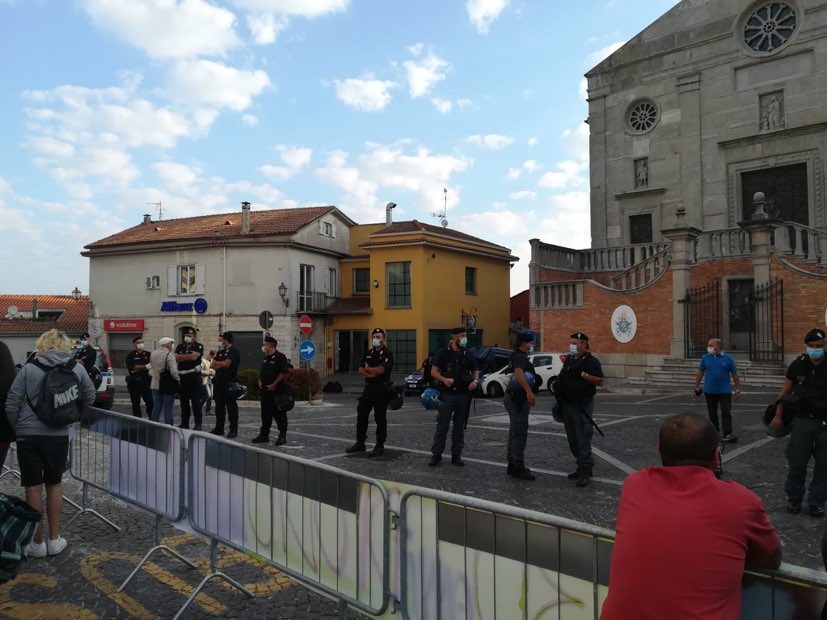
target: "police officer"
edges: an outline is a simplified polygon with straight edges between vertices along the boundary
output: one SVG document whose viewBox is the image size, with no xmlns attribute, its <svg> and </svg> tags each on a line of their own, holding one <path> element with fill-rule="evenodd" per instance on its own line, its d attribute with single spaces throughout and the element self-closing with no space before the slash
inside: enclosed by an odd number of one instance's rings
<svg viewBox="0 0 827 620">
<path fill-rule="evenodd" d="M 224 436 L 225 416 L 229 416 L 229 430 L 227 438 L 237 438 L 238 420 L 238 405 L 234 396 L 229 393 L 229 387 L 231 383 L 237 382 L 237 373 L 241 360 L 240 353 L 233 345 L 233 334 L 229 332 L 220 333 L 219 349 L 214 359 L 211 363 L 211 368 L 217 371 L 213 380 L 216 422 L 215 427 L 209 432 L 215 435 Z"/>
<path fill-rule="evenodd" d="M 569 354 L 565 360 L 558 379 L 559 393 L 554 392 L 561 404 L 563 421 L 571 453 L 576 458 L 577 469 L 568 475 L 569 479 L 576 480 L 576 486 L 583 487 L 588 485 L 592 476 L 594 464 L 591 446 L 593 427 L 594 396 L 598 386 L 604 385 L 604 376 L 600 362 L 589 350 L 589 337 L 580 331 L 570 335 Z"/>
<path fill-rule="evenodd" d="M 806 352 L 795 359 L 788 368 L 784 384 L 780 393 L 780 398 L 793 395 L 799 398 L 787 447 L 788 473 L 784 489 L 788 497 L 788 513 L 800 514 L 804 495 L 807 469 L 811 454 L 814 458 L 813 474 L 809 489 L 809 514 L 814 517 L 824 517 L 824 504 L 827 499 L 827 361 L 825 357 L 825 330 L 813 328 L 805 337 Z M 783 427 L 782 407 L 779 403 L 770 426 L 777 430 Z"/>
<path fill-rule="evenodd" d="M 510 382 L 504 398 L 504 405 L 509 416 L 509 431 L 507 447 L 508 474 L 518 479 L 533 481 L 537 478 L 525 467 L 524 454 L 528 433 L 530 408 L 536 405 L 536 397 L 534 391 L 527 381 L 526 373 L 535 374 L 535 370 L 527 356 L 533 352 L 532 342 L 533 338 L 532 334 L 524 332 L 517 336 L 517 347 L 511 355 L 509 366 L 519 387 L 512 388 Z"/>
<path fill-rule="evenodd" d="M 133 349 L 126 357 L 126 364 L 127 372 L 126 381 L 132 407 L 133 416 L 141 418 L 141 399 L 144 402 L 147 418 L 151 419 L 153 404 L 153 397 L 151 391 L 151 376 L 147 368 L 150 358 L 150 352 L 146 351 L 142 336 L 137 336 L 132 341 Z"/>
<path fill-rule="evenodd" d="M 87 374 L 91 374 L 93 371 L 97 357 L 97 353 L 92 344 L 91 346 L 89 333 L 83 333 L 78 342 L 81 348 L 75 354 L 74 359 L 79 363 L 83 365 L 87 372 Z"/>
<path fill-rule="evenodd" d="M 180 389 L 181 421 L 179 428 L 188 429 L 190 417 L 194 414 L 194 425 L 193 430 L 199 431 L 202 427 L 202 370 L 201 361 L 203 354 L 203 345 L 197 342 L 196 329 L 189 327 L 184 330 L 184 342 L 178 345 L 175 350 L 175 357 L 180 378 Z"/>
<path fill-rule="evenodd" d="M 286 379 L 291 366 L 284 354 L 277 350 L 277 340 L 271 336 L 266 336 L 263 341 L 262 351 L 265 355 L 260 368 L 258 385 L 261 393 L 261 417 L 262 425 L 258 436 L 252 439 L 252 443 L 264 443 L 269 441 L 269 433 L 274 418 L 280 434 L 275 442 L 276 447 L 286 444 L 287 420 L 287 414 L 277 406 L 276 397 L 286 393 Z"/>
<path fill-rule="evenodd" d="M 385 345 L 385 331 L 380 328 L 375 328 L 372 333 L 372 346 L 360 363 L 358 371 L 365 379 L 364 388 L 357 405 L 357 442 L 345 451 L 350 454 L 366 451 L 366 442 L 370 411 L 373 409 L 376 426 L 376 443 L 368 456 L 373 457 L 378 456 L 384 453 L 384 446 L 387 436 L 387 421 L 386 416 L 388 400 L 388 384 L 391 380 L 391 375 L 393 367 L 393 356 Z"/>
<path fill-rule="evenodd" d="M 448 346 L 437 353 L 432 365 L 431 376 L 436 380 L 440 395 L 441 404 L 438 411 L 436 432 L 431 450 L 432 456 L 428 466 L 435 466 L 440 464 L 445 446 L 449 427 L 453 417 L 452 446 L 452 464 L 459 466 L 464 466 L 461 454 L 464 447 L 464 437 L 465 423 L 468 415 L 471 393 L 478 387 L 479 373 L 474 359 L 467 349 L 466 327 L 458 327 L 451 330 L 451 339 Z"/>
</svg>

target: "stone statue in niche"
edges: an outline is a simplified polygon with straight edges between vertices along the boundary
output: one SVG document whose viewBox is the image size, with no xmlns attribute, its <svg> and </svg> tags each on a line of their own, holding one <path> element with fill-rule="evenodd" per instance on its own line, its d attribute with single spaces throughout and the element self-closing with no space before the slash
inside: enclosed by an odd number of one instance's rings
<svg viewBox="0 0 827 620">
<path fill-rule="evenodd" d="M 634 161 L 635 185 L 635 189 L 642 189 L 648 187 L 649 174 L 648 171 L 648 158 L 642 158 Z"/>
<path fill-rule="evenodd" d="M 783 92 L 782 91 L 761 96 L 760 100 L 761 120 L 761 131 L 775 131 L 785 128 L 785 123 L 783 103 Z"/>
</svg>

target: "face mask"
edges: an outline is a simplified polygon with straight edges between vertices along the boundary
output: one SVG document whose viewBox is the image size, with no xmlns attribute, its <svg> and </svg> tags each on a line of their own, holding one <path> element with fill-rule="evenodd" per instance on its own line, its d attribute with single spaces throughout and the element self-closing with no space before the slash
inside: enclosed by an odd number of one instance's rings
<svg viewBox="0 0 827 620">
<path fill-rule="evenodd" d="M 713 355 L 715 354 L 715 348 L 713 347 L 707 347 L 707 350 L 708 354 Z"/>
<path fill-rule="evenodd" d="M 267 349 L 265 347 L 261 347 L 261 349 L 262 353 L 268 354 L 267 353 Z"/>
<path fill-rule="evenodd" d="M 464 337 L 459 340 L 459 346 L 463 348 L 467 347 L 468 341 L 467 337 Z"/>
<path fill-rule="evenodd" d="M 533 346 L 530 346 L 527 352 L 529 355 L 534 353 L 534 349 L 535 350 Z"/>
<path fill-rule="evenodd" d="M 218 344 L 218 349 L 222 350 L 223 348 L 224 350 L 225 346 L 223 342 L 222 342 Z"/>
<path fill-rule="evenodd" d="M 136 345 L 138 350 L 143 350 L 145 347 L 144 343 L 140 343 Z"/>
<path fill-rule="evenodd" d="M 825 349 L 821 348 L 815 348 L 807 347 L 806 352 L 808 356 L 812 359 L 820 359 L 824 357 L 825 353 Z"/>
<path fill-rule="evenodd" d="M 86 340 L 80 340 L 79 342 L 80 346 L 84 347 L 88 345 L 88 341 Z"/>
<path fill-rule="evenodd" d="M 193 340 L 192 339 L 191 337 L 185 337 L 184 339 L 185 343 L 190 344 L 191 344 Z"/>
<path fill-rule="evenodd" d="M 576 354 L 578 351 L 578 345 L 574 344 L 570 344 L 569 346 L 569 350 L 571 354 L 572 353 Z"/>
<path fill-rule="evenodd" d="M 373 338 L 375 339 L 372 339 L 372 345 L 374 348 L 378 348 L 381 346 L 382 342 L 382 340 L 377 338 Z"/>
</svg>

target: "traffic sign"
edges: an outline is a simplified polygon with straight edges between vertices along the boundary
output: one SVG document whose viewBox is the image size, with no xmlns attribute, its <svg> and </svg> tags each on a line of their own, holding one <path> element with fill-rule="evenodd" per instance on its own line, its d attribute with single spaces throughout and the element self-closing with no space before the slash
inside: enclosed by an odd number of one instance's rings
<svg viewBox="0 0 827 620">
<path fill-rule="evenodd" d="M 274 318 L 272 312 L 268 310 L 265 310 L 260 313 L 259 318 L 259 324 L 263 330 L 267 330 L 271 328 L 274 322 Z"/>
<path fill-rule="evenodd" d="M 316 348 L 313 342 L 308 340 L 306 340 L 301 342 L 299 349 L 300 355 L 303 360 L 308 361 L 312 360 L 315 356 L 316 352 Z"/>
<path fill-rule="evenodd" d="M 312 326 L 312 322 L 311 318 L 307 315 L 302 315 L 299 320 L 298 324 L 300 333 L 304 335 L 309 335 L 313 332 Z"/>
</svg>

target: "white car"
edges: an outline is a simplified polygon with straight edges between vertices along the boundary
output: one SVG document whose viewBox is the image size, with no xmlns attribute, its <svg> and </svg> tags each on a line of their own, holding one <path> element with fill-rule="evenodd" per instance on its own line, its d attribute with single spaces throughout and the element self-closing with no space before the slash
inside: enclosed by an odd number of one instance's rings
<svg viewBox="0 0 827 620">
<path fill-rule="evenodd" d="M 528 356 L 528 360 L 532 363 L 540 380 L 540 388 L 551 389 L 551 384 L 561 371 L 566 353 L 554 353 L 536 352 Z M 482 390 L 488 397 L 502 397 L 511 378 L 509 367 L 505 367 L 484 377 L 482 381 Z"/>
</svg>

